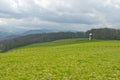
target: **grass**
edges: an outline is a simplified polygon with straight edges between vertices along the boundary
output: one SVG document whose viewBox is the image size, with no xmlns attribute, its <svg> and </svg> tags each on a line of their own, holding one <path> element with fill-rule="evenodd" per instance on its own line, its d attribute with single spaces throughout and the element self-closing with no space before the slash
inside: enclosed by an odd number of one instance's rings
<svg viewBox="0 0 120 80">
<path fill-rule="evenodd" d="M 51 42 L 34 44 L 15 49 L 14 49 L 2 54 L 1 52 L 0 56 L 0 80 L 120 80 L 120 41 L 101 41 L 97 40 L 89 41 L 86 39 L 69 39 L 65 40 L 60 40 Z"/>
</svg>

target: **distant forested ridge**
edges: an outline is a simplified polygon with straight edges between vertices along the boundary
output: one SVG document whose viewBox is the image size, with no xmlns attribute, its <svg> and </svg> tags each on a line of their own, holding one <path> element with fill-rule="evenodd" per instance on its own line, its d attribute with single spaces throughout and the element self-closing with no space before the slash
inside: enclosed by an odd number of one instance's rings
<svg viewBox="0 0 120 80">
<path fill-rule="evenodd" d="M 92 29 L 87 31 L 86 33 L 86 37 L 88 37 L 89 33 L 92 33 L 94 35 L 92 36 L 94 39 L 98 39 L 109 40 L 120 40 L 120 30 L 119 29 L 105 28 L 101 28 L 99 29 Z"/>
<path fill-rule="evenodd" d="M 92 36 L 93 39 L 97 39 L 110 40 L 120 40 L 120 30 L 118 29 L 105 28 L 101 28 L 99 29 L 92 29 L 85 32 L 64 32 L 48 33 L 32 34 L 23 36 L 10 39 L 5 39 L 7 40 L 0 41 L 0 52 L 2 52 L 10 50 L 10 49 L 26 45 L 34 43 L 39 43 L 53 41 L 61 39 L 65 39 L 78 38 L 88 38 L 89 34 L 90 33 L 94 34 Z"/>
<path fill-rule="evenodd" d="M 34 43 L 39 43 L 52 41 L 62 39 L 78 38 L 84 38 L 85 37 L 85 33 L 83 32 L 58 32 L 56 33 L 48 33 L 34 34 L 23 36 L 17 38 L 9 39 L 1 41 L 0 42 L 0 52 L 8 51 L 10 49 L 22 46 Z"/>
</svg>

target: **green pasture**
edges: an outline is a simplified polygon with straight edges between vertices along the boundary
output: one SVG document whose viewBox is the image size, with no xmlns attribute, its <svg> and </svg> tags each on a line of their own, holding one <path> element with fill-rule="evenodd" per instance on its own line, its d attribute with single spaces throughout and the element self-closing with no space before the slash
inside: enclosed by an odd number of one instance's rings
<svg viewBox="0 0 120 80">
<path fill-rule="evenodd" d="M 51 42 L 43 43 L 38 43 L 22 47 L 13 49 L 9 51 L 4 53 L 0 53 L 0 80 L 120 80 L 120 41 L 114 41 L 116 40 L 111 41 L 95 40 L 89 41 L 86 39 L 81 39 L 77 38 L 79 39 L 73 39 L 59 40 Z"/>
</svg>

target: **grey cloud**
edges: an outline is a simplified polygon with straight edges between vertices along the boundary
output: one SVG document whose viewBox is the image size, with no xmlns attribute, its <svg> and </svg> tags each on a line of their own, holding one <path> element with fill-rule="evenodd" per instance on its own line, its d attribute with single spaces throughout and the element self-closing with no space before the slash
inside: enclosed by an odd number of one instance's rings
<svg viewBox="0 0 120 80">
<path fill-rule="evenodd" d="M 12 1 L 4 0 L 0 0 L 0 21 L 3 21 L 7 23 L 1 26 L 5 26 L 8 25 L 24 28 L 22 27 L 30 28 L 34 27 L 38 28 L 49 28 L 58 29 L 62 26 L 63 29 L 73 29 L 73 27 L 75 27 L 74 29 L 85 30 L 96 27 L 101 27 L 105 25 L 103 24 L 112 24 L 112 26 L 117 25 L 118 25 L 120 20 L 119 18 L 120 14 L 120 1 L 116 0 L 94 0 L 58 0 L 60 1 L 56 0 L 10 0 Z M 32 20 L 35 18 L 37 18 L 38 22 Z M 120 28 L 117 26 L 116 26 L 116 28 Z M 1 22 L 0 24 L 2 24 Z"/>
</svg>

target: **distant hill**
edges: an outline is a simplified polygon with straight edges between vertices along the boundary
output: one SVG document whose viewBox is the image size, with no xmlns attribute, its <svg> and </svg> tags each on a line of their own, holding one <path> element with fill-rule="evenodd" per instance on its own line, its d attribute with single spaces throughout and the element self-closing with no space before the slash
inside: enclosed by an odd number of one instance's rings
<svg viewBox="0 0 120 80">
<path fill-rule="evenodd" d="M 48 33 L 49 33 L 62 32 L 58 30 L 46 29 L 41 29 L 37 30 L 32 30 L 20 31 L 22 30 L 18 31 L 14 32 L 15 31 L 11 32 L 4 30 L 0 30 L 0 40 L 9 39 L 18 37 L 23 36 L 34 34 Z M 64 32 L 77 32 L 75 31 L 61 31 Z"/>
<path fill-rule="evenodd" d="M 20 36 L 31 35 L 29 34 L 34 34 L 47 33 L 56 32 L 52 30 L 43 29 L 41 30 L 29 30 L 25 32 L 20 33 L 14 32 L 0 31 L 0 40 L 8 39 L 15 38 Z"/>
<path fill-rule="evenodd" d="M 15 27 L 10 26 L 8 27 L 0 27 L 0 40 L 9 39 L 14 38 L 18 36 L 22 33 L 26 31 L 26 30 Z"/>
<path fill-rule="evenodd" d="M 0 40 L 6 39 L 8 36 L 12 36 L 14 34 L 9 32 L 0 31 Z"/>
<path fill-rule="evenodd" d="M 75 32 L 77 33 L 71 32 L 57 32 L 55 33 L 49 33 L 37 34 L 33 34 L 22 36 L 20 36 L 20 35 L 16 37 L 11 39 L 7 39 L 2 41 L 0 41 L 0 45 L 3 45 L 1 46 L 0 47 L 1 52 L 7 51 L 7 50 L 18 47 L 26 45 L 35 43 L 39 43 L 53 41 L 63 39 L 79 38 L 84 38 L 85 37 L 83 32 Z"/>
<path fill-rule="evenodd" d="M 56 31 L 54 30 L 45 29 L 41 29 L 39 30 L 30 30 L 23 33 L 25 35 L 34 34 L 47 33 L 58 32 L 56 29 Z"/>
</svg>

